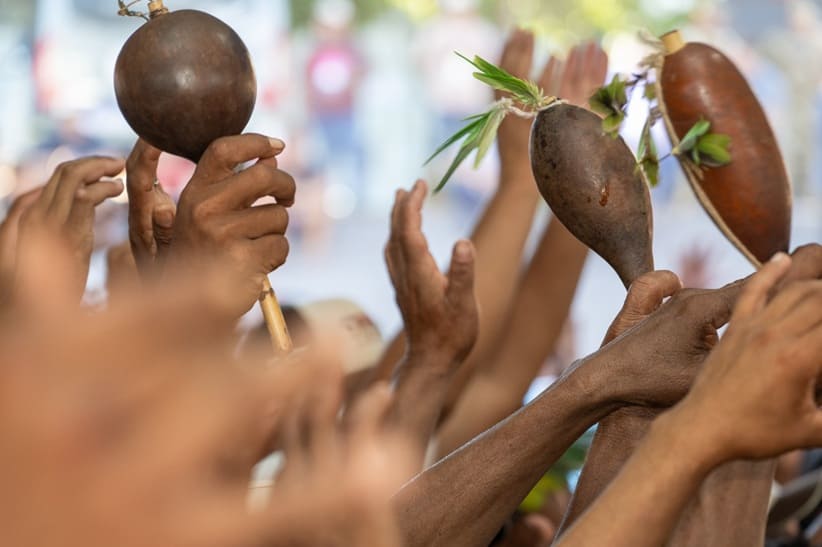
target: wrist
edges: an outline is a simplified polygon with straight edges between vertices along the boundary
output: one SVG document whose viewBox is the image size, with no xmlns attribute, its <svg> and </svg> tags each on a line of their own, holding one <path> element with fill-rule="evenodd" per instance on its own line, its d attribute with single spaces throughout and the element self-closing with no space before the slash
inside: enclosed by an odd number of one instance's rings
<svg viewBox="0 0 822 547">
<path fill-rule="evenodd" d="M 536 196 L 536 184 L 531 167 L 529 156 L 520 157 L 520 152 L 509 154 L 501 154 L 500 181 L 500 189 L 517 188 L 521 189 L 523 195 L 531 195 Z M 526 194 L 526 189 L 531 191 Z"/>
<path fill-rule="evenodd" d="M 684 465 L 689 466 L 689 471 L 700 476 L 707 476 L 711 471 L 729 460 L 724 453 L 725 442 L 716 434 L 715 427 L 711 424 L 722 420 L 711 420 L 707 422 L 691 409 L 687 403 L 683 403 L 666 412 L 652 423 L 650 437 L 656 438 L 669 447 L 669 451 L 678 455 L 677 459 L 682 460 Z"/>
<path fill-rule="evenodd" d="M 403 358 L 397 372 L 397 380 L 411 373 L 419 377 L 436 381 L 452 376 L 461 360 L 457 359 L 453 353 L 431 344 L 426 344 L 419 347 L 414 343 L 408 349 Z"/>
<path fill-rule="evenodd" d="M 620 409 L 625 405 L 618 395 L 618 391 L 607 373 L 603 373 L 605 366 L 598 354 L 594 355 L 576 362 L 563 374 L 561 381 L 569 384 L 580 399 L 588 401 L 597 412 L 603 418 Z"/>
</svg>

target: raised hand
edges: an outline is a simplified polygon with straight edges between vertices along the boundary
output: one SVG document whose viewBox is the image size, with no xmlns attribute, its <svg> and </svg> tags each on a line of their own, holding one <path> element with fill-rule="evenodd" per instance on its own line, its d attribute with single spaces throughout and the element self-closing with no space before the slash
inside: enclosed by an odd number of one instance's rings
<svg viewBox="0 0 822 547">
<path fill-rule="evenodd" d="M 540 81 L 547 93 L 565 100 L 574 105 L 587 108 L 589 99 L 604 82 L 607 75 L 609 60 L 607 54 L 598 44 L 592 42 L 574 47 L 570 52 L 566 61 L 562 64 L 551 60 L 546 67 Z"/>
<path fill-rule="evenodd" d="M 236 272 L 243 281 L 237 292 L 236 311 L 239 316 L 252 307 L 257 300 L 265 277 L 284 263 L 290 250 L 285 234 L 289 220 L 287 208 L 293 206 L 296 188 L 294 180 L 290 175 L 279 169 L 276 158 L 284 149 L 282 141 L 252 134 L 220 139 L 214 142 L 205 153 L 179 201 L 168 259 L 176 267 L 187 267 L 201 259 L 218 260 Z M 256 201 L 267 196 L 275 197 L 276 204 L 253 206 Z M 236 167 L 253 160 L 258 160 L 254 165 L 238 173 Z"/>
<path fill-rule="evenodd" d="M 72 281 L 71 292 L 79 303 L 85 287 L 94 240 L 93 231 L 96 207 L 105 200 L 123 193 L 123 183 L 118 180 L 106 180 L 121 173 L 125 165 L 122 159 L 103 157 L 89 157 L 61 164 L 20 219 L 18 249 L 31 244 L 37 232 L 47 232 L 59 237 L 70 250 L 73 259 L 69 271 L 55 274 L 68 276 Z"/>
<path fill-rule="evenodd" d="M 761 535 L 762 520 L 771 483 L 772 469 L 767 463 L 735 462 L 714 470 L 690 505 L 670 541 L 672 545 L 708 544 L 747 545 Z M 596 500 L 622 467 L 648 432 L 653 422 L 665 409 L 634 406 L 626 406 L 614 412 L 601 421 L 562 527 L 568 528 Z M 642 322 L 662 305 L 664 300 L 681 290 L 681 282 L 672 272 L 653 272 L 638 278 L 631 288 L 624 306 L 605 337 L 603 346 Z M 810 245 L 796 251 L 791 270 L 782 283 L 803 279 L 814 279 L 822 274 L 822 247 Z M 722 524 L 730 519 L 745 524 L 745 531 L 730 530 Z M 702 367 L 689 367 L 690 373 L 695 376 Z M 651 375 L 657 374 L 657 366 L 647 371 Z"/>
<path fill-rule="evenodd" d="M 59 244 L 38 238 L 20 257 L 21 283 L 13 303 L 16 313 L 0 317 L 0 431 L 6 441 L 0 447 L 3 510 L 0 515 L 5 540 L 11 545 L 76 547 L 98 545 L 213 547 L 219 545 L 393 545 L 396 535 L 389 498 L 409 471 L 398 471 L 405 450 L 380 428 L 391 397 L 386 386 L 377 386 L 355 405 L 345 430 L 337 422 L 343 373 L 327 355 L 306 355 L 268 369 L 256 360 L 234 367 L 227 359 L 233 346 L 232 279 L 201 270 L 195 278 L 166 277 L 165 285 L 131 294 L 101 313 L 85 314 L 67 296 L 68 279 L 53 276 L 46 266 L 61 268 L 70 259 Z M 249 516 L 246 503 L 251 468 L 276 437 L 282 439 L 295 464 L 287 473 L 269 506 Z M 49 527 L 33 517 L 50 506 Z"/>
<path fill-rule="evenodd" d="M 474 287 L 475 258 L 473 245 L 468 241 L 460 241 L 455 245 L 448 274 L 442 273 L 431 255 L 421 228 L 421 211 L 427 192 L 427 185 L 419 180 L 411 192 L 399 190 L 392 214 L 391 236 L 385 250 L 385 257 L 405 326 L 406 340 L 406 354 L 396 371 L 397 393 L 390 415 L 390 422 L 413 441 L 417 465 L 421 466 L 431 435 L 445 403 L 452 380 L 474 346 L 478 335 L 479 319 Z"/>
<path fill-rule="evenodd" d="M 176 205 L 168 194 L 163 189 L 157 177 L 157 171 L 161 152 L 139 138 L 126 162 L 127 182 L 127 190 L 129 198 L 129 237 L 134 258 L 141 273 L 145 276 L 157 275 L 162 270 L 162 261 L 170 245 L 176 213 Z"/>
<path fill-rule="evenodd" d="M 629 405 L 657 407 L 667 407 L 676 403 L 687 393 L 700 366 L 718 341 L 717 331 L 727 323 L 743 282 L 737 282 L 717 290 L 684 290 L 676 293 L 656 311 L 607 345 L 599 352 L 620 362 L 619 370 L 604 370 L 600 372 L 612 378 L 616 388 L 622 390 L 622 402 Z M 638 302 L 635 310 L 632 303 L 623 311 L 610 332 L 615 332 L 641 318 L 638 309 L 646 305 L 651 309 L 667 291 L 668 293 L 678 282 L 672 278 L 664 283 L 647 297 L 637 298 L 641 293 L 635 292 L 628 300 Z"/>
<path fill-rule="evenodd" d="M 557 544 L 564 547 L 596 543 L 596 538 L 608 538 L 609 545 L 638 547 L 658 545 L 668 540 L 685 506 L 708 475 L 721 464 L 740 459 L 767 459 L 795 449 L 817 446 L 822 442 L 822 414 L 815 399 L 815 390 L 822 367 L 822 281 L 797 281 L 778 291 L 778 282 L 785 280 L 791 269 L 791 258 L 780 253 L 747 282 L 735 307 L 728 332 L 710 355 L 690 392 L 679 405 L 656 420 L 645 440 L 606 491 Z M 674 452 L 676 458 L 665 458 Z"/>
<path fill-rule="evenodd" d="M 391 236 L 385 250 L 385 258 L 405 325 L 408 344 L 407 352 L 411 355 L 442 356 L 449 367 L 462 362 L 471 350 L 477 337 L 479 326 L 478 310 L 474 293 L 474 250 L 471 242 L 464 240 L 455 244 L 450 269 L 447 274 L 443 274 L 431 255 L 421 229 L 423 204 L 427 193 L 427 183 L 418 181 L 410 193 L 402 190 L 398 191 L 393 211 Z"/>
<path fill-rule="evenodd" d="M 808 448 L 822 444 L 822 415 L 815 397 L 815 390 L 822 367 L 822 280 L 800 281 L 790 285 L 769 301 L 769 294 L 790 271 L 791 259 L 785 255 L 778 255 L 749 281 L 738 301 L 727 333 L 705 364 L 704 369 L 688 396 L 676 411 L 676 415 L 694 420 L 692 427 L 700 430 L 705 425 L 706 443 L 713 440 L 719 461 L 747 458 L 762 459 L 776 456 L 793 449 Z"/>
</svg>

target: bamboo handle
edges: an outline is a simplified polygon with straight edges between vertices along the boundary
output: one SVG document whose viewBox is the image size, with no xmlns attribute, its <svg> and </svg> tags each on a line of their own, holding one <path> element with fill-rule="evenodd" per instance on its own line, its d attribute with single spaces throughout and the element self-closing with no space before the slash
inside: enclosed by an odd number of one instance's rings
<svg viewBox="0 0 822 547">
<path fill-rule="evenodd" d="M 263 290 L 260 297 L 260 304 L 271 339 L 275 351 L 279 354 L 287 354 L 291 352 L 293 348 L 293 344 L 287 327 L 283 313 L 274 291 L 268 279 L 266 278 L 263 285 Z"/>
</svg>

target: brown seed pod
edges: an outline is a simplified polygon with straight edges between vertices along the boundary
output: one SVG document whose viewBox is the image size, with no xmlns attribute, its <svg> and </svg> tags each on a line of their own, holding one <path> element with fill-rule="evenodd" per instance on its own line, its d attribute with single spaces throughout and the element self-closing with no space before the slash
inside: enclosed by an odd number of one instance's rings
<svg viewBox="0 0 822 547">
<path fill-rule="evenodd" d="M 650 194 L 646 181 L 637 168 L 635 156 L 621 138 L 613 138 L 603 133 L 602 119 L 590 111 L 566 103 L 559 103 L 540 111 L 533 125 L 531 139 L 531 153 L 532 169 L 540 191 L 557 218 L 581 241 L 598 254 L 614 268 L 627 288 L 637 277 L 654 269 L 652 246 L 653 224 Z"/>
<path fill-rule="evenodd" d="M 127 122 L 138 135 L 154 146 L 166 152 L 184 157 L 196 162 L 214 140 L 244 131 L 254 109 L 257 85 L 248 50 L 238 35 L 227 25 L 211 15 L 195 10 L 166 11 L 161 2 L 152 2 L 151 20 L 138 29 L 126 42 L 119 55 L 115 70 L 115 88 L 118 104 Z"/>
<path fill-rule="evenodd" d="M 657 78 L 657 92 L 665 123 L 674 143 L 682 139 L 692 126 L 704 118 L 711 122 L 711 132 L 730 136 L 732 162 L 726 166 L 704 169 L 686 165 L 684 170 L 699 200 L 724 235 L 757 267 L 777 252 L 789 250 L 792 213 L 792 195 L 790 182 L 775 137 L 762 108 L 743 76 L 728 58 L 712 47 L 698 43 L 683 43 L 681 36 L 675 32 L 663 37 L 668 52 Z"/>
</svg>

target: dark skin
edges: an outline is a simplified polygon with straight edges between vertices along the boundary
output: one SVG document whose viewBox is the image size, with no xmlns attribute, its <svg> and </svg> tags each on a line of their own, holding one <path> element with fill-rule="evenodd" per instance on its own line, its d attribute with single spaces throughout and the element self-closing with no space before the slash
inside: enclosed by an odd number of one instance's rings
<svg viewBox="0 0 822 547">
<path fill-rule="evenodd" d="M 625 406 L 668 407 L 682 398 L 687 391 L 718 327 L 727 321 L 743 283 L 736 283 L 722 289 L 677 295 L 644 321 L 595 354 L 574 364 L 562 378 L 533 402 L 475 439 L 414 479 L 398 495 L 395 501 L 404 542 L 408 545 L 474 546 L 488 544 L 532 487 L 582 433 L 614 411 Z M 659 372 L 654 376 L 645 372 L 652 367 Z"/>
<path fill-rule="evenodd" d="M 17 250 L 31 244 L 37 233 L 47 232 L 63 239 L 72 256 L 69 270 L 60 273 L 71 280 L 71 293 L 76 301 L 80 302 L 85 288 L 94 241 L 93 231 L 96 207 L 107 199 L 122 194 L 124 184 L 118 180 L 109 180 L 123 171 L 124 163 L 122 159 L 103 157 L 87 157 L 59 165 L 47 183 L 30 202 L 26 198 L 25 209 L 19 217 L 19 231 L 17 239 Z"/>
<path fill-rule="evenodd" d="M 697 496 L 690 502 L 671 537 L 669 545 L 729 545 L 748 546 L 762 541 L 764 530 L 773 471 L 773 462 L 732 462 L 712 471 L 702 485 Z M 608 416 L 600 424 L 563 526 L 563 531 L 571 526 L 605 489 L 647 434 L 653 422 L 665 409 L 659 408 L 626 407 Z M 680 286 L 677 278 L 671 273 L 656 272 L 639 278 L 631 289 L 622 314 L 623 320 L 615 322 L 605 339 L 605 344 L 658 309 L 664 299 L 676 293 Z M 810 245 L 799 249 L 794 254 L 792 266 L 780 287 L 799 280 L 815 279 L 822 276 L 822 246 Z M 727 522 L 735 522 L 736 526 L 728 527 Z"/>
<path fill-rule="evenodd" d="M 153 263 L 157 268 L 195 269 L 201 260 L 218 261 L 230 267 L 242 282 L 236 289 L 236 315 L 240 316 L 256 303 L 265 277 L 284 263 L 290 250 L 285 234 L 289 221 L 288 208 L 293 205 L 296 191 L 295 180 L 279 168 L 276 157 L 285 149 L 282 141 L 255 134 L 218 139 L 206 151 L 181 196 L 170 229 L 155 230 L 168 210 L 164 198 L 146 185 L 155 181 L 157 154 L 140 141 L 132 155 L 131 169 L 138 172 L 138 183 L 129 186 L 130 194 L 139 197 L 130 211 L 129 219 L 132 247 L 138 264 L 143 272 Z M 253 205 L 266 195 L 275 198 L 275 204 Z M 255 165 L 236 173 L 238 166 L 256 160 Z M 166 257 L 157 264 L 156 257 Z M 170 241 L 163 240 L 170 234 Z"/>
<path fill-rule="evenodd" d="M 389 416 L 391 424 L 414 440 L 413 455 L 417 470 L 421 469 L 427 447 L 454 376 L 471 351 L 477 338 L 479 323 L 477 303 L 474 291 L 474 272 L 475 258 L 473 246 L 469 241 L 460 241 L 455 245 L 449 271 L 445 274 L 441 272 L 429 250 L 422 228 L 422 207 L 429 188 L 420 180 L 410 193 L 399 190 L 392 214 L 391 236 L 385 250 L 386 261 L 396 294 L 396 299 L 404 320 L 408 349 L 396 373 L 396 397 Z"/>
<path fill-rule="evenodd" d="M 822 280 L 796 281 L 779 290 L 778 284 L 791 270 L 791 258 L 780 253 L 748 281 L 736 305 L 728 330 L 706 361 L 691 390 L 682 402 L 654 422 L 646 438 L 603 494 L 556 545 L 564 547 L 598 545 L 607 537 L 607 545 L 615 547 L 654 547 L 664 544 L 675 527 L 683 510 L 711 471 L 729 462 L 741 460 L 767 460 L 793 450 L 817 446 L 822 440 L 822 416 L 815 393 L 822 367 Z M 747 523 L 725 522 L 726 526 L 737 530 Z"/>
</svg>

